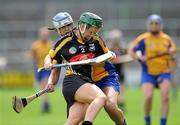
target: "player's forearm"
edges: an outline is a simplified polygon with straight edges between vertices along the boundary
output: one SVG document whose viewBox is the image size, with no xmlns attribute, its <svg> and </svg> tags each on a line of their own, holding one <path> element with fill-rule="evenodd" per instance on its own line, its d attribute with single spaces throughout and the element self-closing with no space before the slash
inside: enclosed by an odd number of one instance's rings
<svg viewBox="0 0 180 125">
<path fill-rule="evenodd" d="M 60 68 L 53 68 L 51 71 L 51 73 L 48 80 L 48 84 L 51 84 L 56 85 L 58 81 L 60 72 Z M 52 61 L 53 64 L 57 64 L 58 62 L 54 60 L 55 61 Z M 47 57 L 48 58 L 51 56 Z"/>
<path fill-rule="evenodd" d="M 48 84 L 51 84 L 56 85 L 58 82 L 60 71 L 60 69 L 59 68 L 55 68 L 51 70 L 51 73 L 48 80 Z"/>
<path fill-rule="evenodd" d="M 169 52 L 171 59 L 175 60 L 176 58 L 177 52 L 176 48 L 171 47 L 169 50 Z"/>
<path fill-rule="evenodd" d="M 49 54 L 47 55 L 46 56 L 44 60 L 44 62 L 45 64 L 52 63 L 52 60 Z"/>
<path fill-rule="evenodd" d="M 137 59 L 138 59 L 138 57 L 136 53 L 135 51 L 134 53 L 134 51 L 130 49 L 129 51 L 128 49 L 128 53 L 132 58 Z"/>
</svg>

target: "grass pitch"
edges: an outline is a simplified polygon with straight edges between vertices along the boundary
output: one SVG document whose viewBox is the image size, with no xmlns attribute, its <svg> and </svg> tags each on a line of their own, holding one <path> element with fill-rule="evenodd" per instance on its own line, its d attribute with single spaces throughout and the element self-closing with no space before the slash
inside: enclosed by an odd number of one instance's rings
<svg viewBox="0 0 180 125">
<path fill-rule="evenodd" d="M 57 87 L 55 92 L 51 94 L 49 94 L 51 105 L 51 113 L 47 114 L 42 114 L 40 111 L 41 98 L 38 99 L 32 102 L 19 114 L 13 111 L 11 101 L 11 97 L 15 95 L 22 97 L 24 96 L 28 96 L 34 93 L 34 89 L 26 89 L 28 88 L 20 89 L 4 89 L 0 88 L 0 125 L 63 125 L 66 119 L 66 106 L 65 101 L 60 90 Z M 142 90 L 138 88 L 134 89 L 127 89 L 125 94 L 126 98 L 126 110 L 127 110 L 125 114 L 127 121 L 128 125 L 144 125 L 143 114 L 143 99 Z M 170 103 L 170 114 L 168 120 L 168 125 L 180 125 L 180 107 L 179 109 L 180 103 L 180 99 L 174 101 L 173 102 L 171 98 Z M 152 125 L 157 125 L 159 124 L 160 112 L 160 95 L 158 90 L 157 89 L 154 93 L 154 98 L 152 114 Z M 106 114 L 104 110 L 102 110 L 100 114 L 98 116 L 95 122 L 95 125 L 114 125 L 114 124 L 109 118 L 107 114 Z"/>
</svg>

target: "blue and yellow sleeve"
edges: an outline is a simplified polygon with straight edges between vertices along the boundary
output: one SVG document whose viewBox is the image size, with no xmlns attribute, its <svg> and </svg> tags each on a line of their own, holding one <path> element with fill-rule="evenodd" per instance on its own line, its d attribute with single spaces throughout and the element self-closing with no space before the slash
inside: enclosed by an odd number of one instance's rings
<svg viewBox="0 0 180 125">
<path fill-rule="evenodd" d="M 141 36 L 137 37 L 134 41 L 135 42 L 132 42 L 131 46 L 130 44 L 130 50 L 134 51 L 134 52 L 138 51 L 142 51 L 141 52 L 144 56 L 145 52 L 145 38 Z"/>
<path fill-rule="evenodd" d="M 168 35 L 162 32 L 162 36 L 167 40 L 169 41 L 169 49 L 172 49 L 175 53 L 177 50 L 175 43 L 172 38 Z"/>
</svg>

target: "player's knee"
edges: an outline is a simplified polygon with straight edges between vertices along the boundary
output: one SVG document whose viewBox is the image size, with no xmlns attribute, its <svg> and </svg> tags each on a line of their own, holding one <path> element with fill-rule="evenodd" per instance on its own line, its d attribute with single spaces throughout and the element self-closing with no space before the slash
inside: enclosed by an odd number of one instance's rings
<svg viewBox="0 0 180 125">
<path fill-rule="evenodd" d="M 169 96 L 163 96 L 162 99 L 163 104 L 164 103 L 168 103 L 169 101 Z"/>
<path fill-rule="evenodd" d="M 146 96 L 145 94 L 144 100 L 145 98 L 145 102 L 149 102 L 152 101 L 153 96 L 151 95 L 153 94 L 147 94 Z"/>
<path fill-rule="evenodd" d="M 97 99 L 99 104 L 104 105 L 105 105 L 105 103 L 107 99 L 106 95 L 102 94 L 100 95 L 99 95 L 95 98 Z"/>
<path fill-rule="evenodd" d="M 118 108 L 116 103 L 110 100 L 107 100 L 105 104 L 105 109 L 111 112 L 113 112 Z"/>
</svg>

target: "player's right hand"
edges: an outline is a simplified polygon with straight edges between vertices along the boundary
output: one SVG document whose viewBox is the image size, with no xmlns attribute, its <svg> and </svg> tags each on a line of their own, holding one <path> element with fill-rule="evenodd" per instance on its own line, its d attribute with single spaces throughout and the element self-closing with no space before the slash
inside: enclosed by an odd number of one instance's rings
<svg viewBox="0 0 180 125">
<path fill-rule="evenodd" d="M 51 63 L 46 63 L 45 62 L 44 67 L 46 70 L 51 70 L 52 69 L 52 65 L 54 64 Z"/>
<path fill-rule="evenodd" d="M 47 88 L 48 92 L 54 92 L 55 85 L 54 85 L 50 83 L 48 83 L 45 88 L 46 90 Z"/>
</svg>

